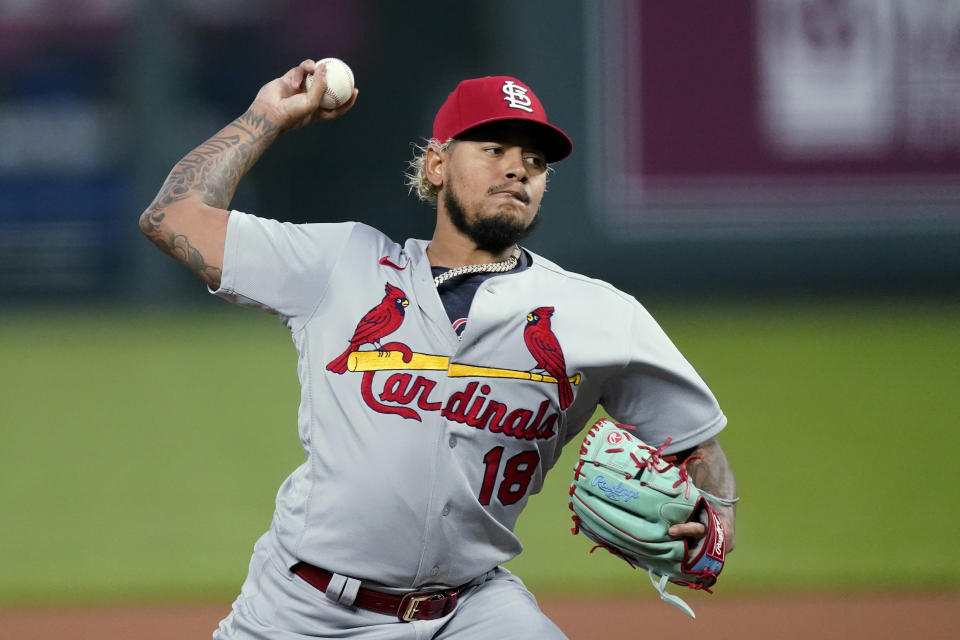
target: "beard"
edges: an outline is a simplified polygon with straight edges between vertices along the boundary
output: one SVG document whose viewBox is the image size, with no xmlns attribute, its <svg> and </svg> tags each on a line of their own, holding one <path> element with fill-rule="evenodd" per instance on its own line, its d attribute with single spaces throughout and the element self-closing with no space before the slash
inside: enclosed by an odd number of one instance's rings
<svg viewBox="0 0 960 640">
<path fill-rule="evenodd" d="M 518 243 L 532 232 L 539 220 L 539 210 L 529 225 L 525 226 L 509 214 L 499 213 L 489 217 L 478 217 L 473 221 L 468 221 L 466 211 L 460 201 L 449 188 L 444 195 L 444 203 L 451 221 L 457 230 L 464 234 L 476 245 L 479 250 L 497 254 Z"/>
</svg>

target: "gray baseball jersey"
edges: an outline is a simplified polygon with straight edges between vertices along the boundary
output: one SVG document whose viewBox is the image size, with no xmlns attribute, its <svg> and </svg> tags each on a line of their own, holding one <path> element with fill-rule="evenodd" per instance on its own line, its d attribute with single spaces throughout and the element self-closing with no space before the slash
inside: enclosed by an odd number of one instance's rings
<svg viewBox="0 0 960 640">
<path fill-rule="evenodd" d="M 477 289 L 462 336 L 453 329 L 434 286 L 424 240 L 410 239 L 402 247 L 371 227 L 358 223 L 293 225 L 233 211 L 229 217 L 220 297 L 277 314 L 293 334 L 302 389 L 298 427 L 307 460 L 288 477 L 279 490 L 271 533 L 285 562 L 301 560 L 343 575 L 403 589 L 461 585 L 511 559 L 522 550 L 513 527 L 529 496 L 541 490 L 544 475 L 601 404 L 618 421 L 637 425 L 641 439 L 657 445 L 672 437 L 667 453 L 691 447 L 719 433 L 727 421 L 704 382 L 637 300 L 603 282 L 568 272 L 536 254 L 525 270 L 491 277 Z"/>
</svg>

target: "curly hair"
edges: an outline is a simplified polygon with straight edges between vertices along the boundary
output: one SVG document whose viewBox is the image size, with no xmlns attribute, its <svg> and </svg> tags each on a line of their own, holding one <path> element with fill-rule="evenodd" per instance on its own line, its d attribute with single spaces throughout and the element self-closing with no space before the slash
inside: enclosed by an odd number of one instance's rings
<svg viewBox="0 0 960 640">
<path fill-rule="evenodd" d="M 425 159 L 427 149 L 433 147 L 442 152 L 448 151 L 457 142 L 452 137 L 444 142 L 431 138 L 422 146 L 412 143 L 414 150 L 414 157 L 408 163 L 408 171 L 404 172 L 405 182 L 408 188 L 408 193 L 415 193 L 420 200 L 433 205 L 437 205 L 439 188 L 430 182 L 426 176 Z"/>
</svg>

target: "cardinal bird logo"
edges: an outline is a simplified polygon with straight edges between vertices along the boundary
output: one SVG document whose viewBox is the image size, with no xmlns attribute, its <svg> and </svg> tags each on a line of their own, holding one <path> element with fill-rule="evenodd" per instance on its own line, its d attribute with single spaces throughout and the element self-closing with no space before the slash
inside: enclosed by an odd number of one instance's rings
<svg viewBox="0 0 960 640">
<path fill-rule="evenodd" d="M 342 354 L 327 365 L 327 370 L 341 375 L 347 371 L 350 354 L 359 350 L 360 346 L 368 343 L 373 344 L 379 351 L 381 347 L 381 340 L 399 328 L 404 319 L 405 309 L 409 304 L 406 294 L 400 289 L 386 282 L 385 289 L 385 294 L 381 302 L 365 314 L 358 324 L 347 348 Z"/>
<path fill-rule="evenodd" d="M 567 409 L 573 401 L 573 392 L 566 371 L 566 365 L 562 349 L 556 337 L 551 329 L 551 318 L 554 312 L 554 307 L 540 307 L 530 312 L 527 316 L 527 323 L 524 330 L 524 341 L 529 351 L 536 361 L 537 367 L 556 379 L 559 393 L 559 403 L 561 410 Z"/>
</svg>

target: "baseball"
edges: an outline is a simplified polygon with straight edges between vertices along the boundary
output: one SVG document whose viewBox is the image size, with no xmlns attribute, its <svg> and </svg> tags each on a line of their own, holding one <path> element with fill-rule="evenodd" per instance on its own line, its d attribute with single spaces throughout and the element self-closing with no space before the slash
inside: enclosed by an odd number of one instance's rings
<svg viewBox="0 0 960 640">
<path fill-rule="evenodd" d="M 346 103 L 351 97 L 354 87 L 354 78 L 353 73 L 349 66 L 341 60 L 336 58 L 325 58 L 316 63 L 318 68 L 321 64 L 326 64 L 326 89 L 320 103 L 321 108 L 329 110 L 335 109 Z M 307 74 L 304 87 L 309 90 L 313 82 L 313 74 Z"/>
</svg>

